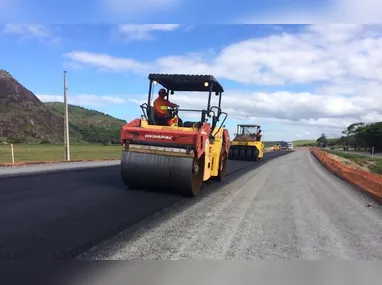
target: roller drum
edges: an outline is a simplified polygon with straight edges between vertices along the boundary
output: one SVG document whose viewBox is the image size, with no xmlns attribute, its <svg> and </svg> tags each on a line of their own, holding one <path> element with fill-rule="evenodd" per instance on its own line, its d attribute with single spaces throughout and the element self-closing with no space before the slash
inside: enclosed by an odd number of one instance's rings
<svg viewBox="0 0 382 285">
<path fill-rule="evenodd" d="M 121 159 L 121 173 L 123 181 L 129 188 L 138 189 L 143 189 L 161 192 L 170 192 L 179 193 L 186 196 L 193 196 L 198 194 L 203 180 L 203 170 L 200 166 L 197 174 L 193 174 L 193 158 L 171 156 L 123 151 Z"/>
<path fill-rule="evenodd" d="M 231 146 L 232 154 L 233 155 L 229 158 L 233 160 L 252 161 L 256 161 L 258 160 L 259 150 L 254 146 Z"/>
</svg>

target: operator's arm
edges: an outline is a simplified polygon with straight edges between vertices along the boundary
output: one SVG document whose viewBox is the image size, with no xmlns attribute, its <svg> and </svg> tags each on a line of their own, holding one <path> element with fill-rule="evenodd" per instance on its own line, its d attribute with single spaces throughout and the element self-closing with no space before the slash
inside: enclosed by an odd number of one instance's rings
<svg viewBox="0 0 382 285">
<path fill-rule="evenodd" d="M 173 108 L 177 106 L 178 105 L 171 102 L 168 100 L 164 101 L 166 102 L 167 106 Z"/>
</svg>

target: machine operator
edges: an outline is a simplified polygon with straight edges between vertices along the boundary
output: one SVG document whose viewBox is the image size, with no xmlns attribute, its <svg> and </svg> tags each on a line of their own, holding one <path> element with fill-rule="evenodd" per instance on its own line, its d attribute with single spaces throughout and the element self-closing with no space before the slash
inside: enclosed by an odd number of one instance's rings
<svg viewBox="0 0 382 285">
<path fill-rule="evenodd" d="M 156 121 L 165 122 L 166 125 L 171 126 L 175 126 L 182 125 L 182 121 L 181 119 L 176 116 L 178 115 L 171 116 L 168 111 L 169 106 L 171 108 L 179 107 L 180 106 L 171 102 L 167 99 L 165 98 L 167 95 L 167 91 L 163 88 L 161 88 L 158 92 L 158 96 L 154 102 L 155 118 Z"/>
<path fill-rule="evenodd" d="M 259 129 L 257 134 L 256 135 L 256 139 L 257 141 L 261 141 L 262 133 L 261 129 Z"/>
</svg>

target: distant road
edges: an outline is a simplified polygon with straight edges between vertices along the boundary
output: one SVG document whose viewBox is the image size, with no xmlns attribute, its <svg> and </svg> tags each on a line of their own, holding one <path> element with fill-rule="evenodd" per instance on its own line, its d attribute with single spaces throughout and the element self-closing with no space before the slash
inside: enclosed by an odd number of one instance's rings
<svg viewBox="0 0 382 285">
<path fill-rule="evenodd" d="M 200 198 L 176 204 L 159 214 L 155 219 L 151 218 L 127 230 L 80 256 L 81 259 L 212 259 L 216 260 L 229 259 L 241 260 L 268 259 L 284 260 L 289 259 L 351 259 L 382 260 L 382 207 L 375 202 L 332 175 L 318 163 L 306 149 L 299 149 L 293 153 L 279 158 L 250 171 L 220 189 Z"/>
<path fill-rule="evenodd" d="M 179 196 L 146 192 L 126 191 L 120 176 L 119 161 L 110 162 L 76 163 L 57 165 L 45 165 L 10 168 L 0 168 L 0 203 L 0 259 L 51 259 L 72 257 L 92 246 L 120 231 L 127 228 L 146 217 L 175 203 L 186 200 Z M 257 163 L 236 161 L 229 161 L 227 168 L 228 175 L 223 183 L 206 183 L 204 193 L 194 201 L 199 201 L 215 188 L 224 185 L 228 185 L 247 171 L 263 165 L 284 153 L 266 153 L 263 161 Z M 3 175 L 17 174 L 22 169 L 31 173 L 20 177 L 8 177 Z M 31 172 L 40 171 L 48 171 L 54 169 L 67 170 L 63 172 L 35 174 Z M 80 166 L 92 167 L 79 170 L 70 170 L 70 168 Z"/>
</svg>

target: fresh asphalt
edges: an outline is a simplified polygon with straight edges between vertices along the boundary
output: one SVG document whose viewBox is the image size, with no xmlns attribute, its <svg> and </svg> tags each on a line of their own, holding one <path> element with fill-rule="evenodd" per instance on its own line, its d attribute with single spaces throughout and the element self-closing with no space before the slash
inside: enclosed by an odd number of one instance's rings
<svg viewBox="0 0 382 285">
<path fill-rule="evenodd" d="M 150 217 L 155 213 L 168 207 L 183 203 L 189 200 L 172 194 L 135 191 L 127 191 L 121 179 L 118 162 L 103 162 L 98 165 L 94 163 L 80 163 L 63 166 L 52 165 L 34 166 L 0 169 L 0 259 L 28 260 L 33 259 L 66 259 L 75 257 L 90 248 L 143 220 Z M 271 152 L 265 154 L 263 161 L 255 162 L 229 161 L 227 168 L 227 175 L 224 182 L 207 182 L 200 197 L 193 198 L 194 201 L 201 201 L 211 193 L 218 192 L 220 187 L 228 187 L 229 183 L 239 180 L 241 176 L 246 174 L 278 157 L 286 154 L 286 152 Z M 71 170 L 74 165 L 85 168 Z M 26 172 L 20 176 L 13 176 L 21 171 Z M 57 172 L 44 173 L 55 170 L 61 170 Z M 33 173 L 37 171 L 43 173 Z"/>
</svg>

